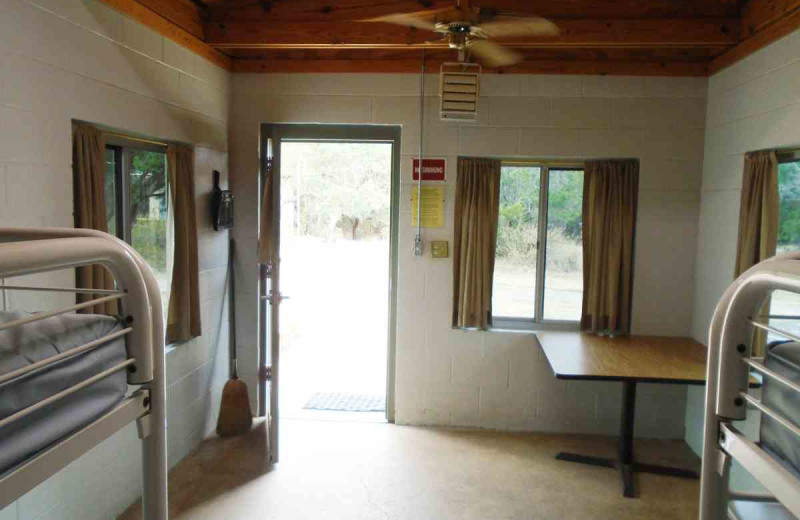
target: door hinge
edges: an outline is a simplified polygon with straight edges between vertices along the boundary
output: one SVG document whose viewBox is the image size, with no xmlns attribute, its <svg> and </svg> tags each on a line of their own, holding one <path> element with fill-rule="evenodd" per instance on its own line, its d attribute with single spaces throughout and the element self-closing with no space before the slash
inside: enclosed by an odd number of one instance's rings
<svg viewBox="0 0 800 520">
<path fill-rule="evenodd" d="M 260 376 L 261 381 L 266 382 L 267 382 L 271 381 L 272 375 L 272 368 L 273 367 L 265 365 L 261 367 L 259 376 Z"/>
</svg>

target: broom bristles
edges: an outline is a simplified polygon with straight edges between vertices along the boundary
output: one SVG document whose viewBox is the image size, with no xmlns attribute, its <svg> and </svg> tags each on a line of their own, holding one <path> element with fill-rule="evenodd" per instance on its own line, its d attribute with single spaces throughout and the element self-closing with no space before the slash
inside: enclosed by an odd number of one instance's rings
<svg viewBox="0 0 800 520">
<path fill-rule="evenodd" d="M 218 435 L 222 437 L 229 437 L 243 434 L 248 432 L 252 426 L 253 418 L 246 384 L 237 378 L 227 381 L 223 389 L 220 410 L 216 430 Z"/>
</svg>

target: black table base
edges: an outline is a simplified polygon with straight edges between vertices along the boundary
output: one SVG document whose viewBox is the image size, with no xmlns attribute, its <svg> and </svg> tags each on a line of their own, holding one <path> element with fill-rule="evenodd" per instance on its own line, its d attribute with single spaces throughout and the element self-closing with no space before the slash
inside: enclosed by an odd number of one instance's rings
<svg viewBox="0 0 800 520">
<path fill-rule="evenodd" d="M 635 495 L 633 478 L 635 473 L 649 473 L 683 478 L 698 479 L 699 476 L 697 472 L 690 470 L 636 462 L 633 455 L 633 439 L 636 393 L 636 381 L 623 381 L 623 405 L 617 459 L 610 459 L 563 452 L 556 455 L 556 459 L 566 461 L 619 470 L 624 497 L 633 498 Z"/>
</svg>

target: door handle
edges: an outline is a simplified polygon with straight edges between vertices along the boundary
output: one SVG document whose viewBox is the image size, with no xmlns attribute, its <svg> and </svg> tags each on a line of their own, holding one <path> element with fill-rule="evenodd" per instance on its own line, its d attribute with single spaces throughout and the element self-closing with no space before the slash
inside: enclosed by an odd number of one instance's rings
<svg viewBox="0 0 800 520">
<path fill-rule="evenodd" d="M 281 303 L 283 300 L 291 298 L 287 295 L 284 295 L 280 293 L 275 293 L 271 290 L 268 295 L 262 295 L 260 299 L 268 301 L 272 304 Z"/>
</svg>

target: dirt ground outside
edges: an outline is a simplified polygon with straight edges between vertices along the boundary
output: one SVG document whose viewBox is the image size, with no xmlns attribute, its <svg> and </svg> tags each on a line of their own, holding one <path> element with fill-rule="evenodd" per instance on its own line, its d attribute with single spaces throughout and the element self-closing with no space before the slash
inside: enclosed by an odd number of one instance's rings
<svg viewBox="0 0 800 520">
<path fill-rule="evenodd" d="M 281 305 L 281 401 L 282 415 L 298 413 L 307 400 L 316 392 L 341 392 L 385 396 L 388 337 L 389 267 L 389 240 L 352 240 L 341 238 L 330 240 L 307 236 L 295 236 L 284 240 L 281 246 L 282 262 L 281 279 L 282 293 L 291 297 Z"/>
</svg>

